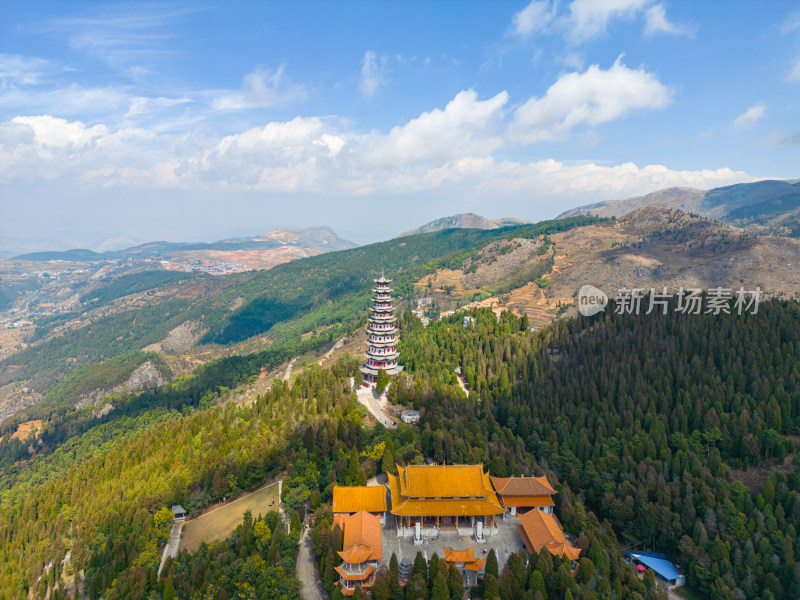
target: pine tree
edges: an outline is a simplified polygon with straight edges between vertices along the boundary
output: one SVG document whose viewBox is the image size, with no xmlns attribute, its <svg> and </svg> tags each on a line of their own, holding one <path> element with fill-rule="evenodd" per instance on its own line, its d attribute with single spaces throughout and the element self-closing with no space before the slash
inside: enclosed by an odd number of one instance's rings
<svg viewBox="0 0 800 600">
<path fill-rule="evenodd" d="M 175 590 L 171 577 L 165 585 L 164 590 L 163 596 L 163 600 L 175 600 Z"/>
<path fill-rule="evenodd" d="M 439 569 L 432 587 L 431 597 L 430 595 L 431 600 L 450 600 L 450 591 L 448 587 L 446 571 Z"/>
<path fill-rule="evenodd" d="M 496 580 L 499 576 L 498 567 L 498 562 L 496 554 L 493 547 L 489 552 L 487 556 L 485 567 L 485 573 L 488 575 L 493 575 Z"/>
</svg>

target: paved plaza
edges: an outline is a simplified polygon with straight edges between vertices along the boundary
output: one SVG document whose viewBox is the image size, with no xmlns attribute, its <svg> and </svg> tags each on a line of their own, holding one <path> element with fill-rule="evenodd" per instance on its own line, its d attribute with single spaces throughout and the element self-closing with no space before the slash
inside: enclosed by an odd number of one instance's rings
<svg viewBox="0 0 800 600">
<path fill-rule="evenodd" d="M 487 530 L 484 543 L 476 543 L 474 536 L 457 535 L 455 528 L 442 528 L 438 538 L 425 538 L 421 544 L 415 544 L 412 537 L 398 537 L 395 516 L 388 514 L 382 530 L 382 540 L 383 562 L 388 565 L 393 553 L 396 555 L 399 563 L 405 559 L 412 563 L 419 551 L 429 560 L 435 552 L 443 560 L 445 547 L 461 550 L 473 548 L 476 559 L 484 559 L 490 550 L 494 549 L 497 556 L 500 573 L 511 554 L 525 547 L 517 528 L 519 521 L 516 517 L 499 518 L 495 521 L 497 526 L 491 536 Z M 464 571 L 468 577 L 469 585 L 476 585 L 476 572 Z"/>
</svg>

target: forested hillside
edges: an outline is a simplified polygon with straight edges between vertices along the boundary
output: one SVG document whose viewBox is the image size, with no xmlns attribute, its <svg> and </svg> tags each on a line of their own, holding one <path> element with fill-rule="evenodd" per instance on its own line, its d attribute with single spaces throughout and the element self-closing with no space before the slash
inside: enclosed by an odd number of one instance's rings
<svg viewBox="0 0 800 600">
<path fill-rule="evenodd" d="M 424 455 L 452 463 L 486 460 L 492 473 L 500 476 L 550 470 L 562 484 L 560 515 L 567 531 L 582 532 L 591 517 L 569 499 L 574 497 L 616 533 L 622 546 L 656 549 L 673 558 L 686 570 L 690 589 L 702 598 L 796 598 L 800 593 L 800 573 L 795 558 L 800 550 L 800 458 L 793 454 L 790 470 L 773 470 L 753 495 L 741 482 L 732 479 L 731 469 L 783 463 L 785 455 L 796 450 L 790 435 L 797 432 L 800 415 L 800 310 L 794 302 L 772 302 L 761 306 L 758 315 L 622 316 L 607 312 L 598 318 L 563 321 L 535 334 L 526 333 L 523 321 L 505 313 L 500 323 L 489 311 L 476 312 L 477 326 L 464 328 L 459 317 L 423 328 L 407 318 L 405 326 L 416 331 L 401 341 L 407 372 L 393 388 L 396 401 L 423 409 L 421 442 Z M 470 385 L 470 400 L 465 402 L 455 380 L 454 368 L 460 364 Z M 601 578 L 597 586 L 603 597 L 613 597 Z"/>
<path fill-rule="evenodd" d="M 284 502 L 291 514 L 306 501 L 316 510 L 316 545 L 325 586 L 332 585 L 337 539 L 329 536 L 330 515 L 325 507 L 334 483 L 357 484 L 397 463 L 416 462 L 427 456 L 447 463 L 482 462 L 497 476 L 546 473 L 557 488 L 556 508 L 566 530 L 577 535 L 584 552 L 576 578 L 559 576 L 565 565 L 540 558 L 522 572 L 514 561 L 484 590 L 505 600 L 521 597 L 626 598 L 658 598 L 657 592 L 621 562 L 622 550 L 633 545 L 665 552 L 687 571 L 690 590 L 699 598 L 796 598 L 800 587 L 796 560 L 800 522 L 800 458 L 762 478 L 753 492 L 733 478 L 733 468 L 754 469 L 793 456 L 800 408 L 800 311 L 794 302 L 762 303 L 757 315 L 605 315 L 561 322 L 539 332 L 529 332 L 525 319 L 477 310 L 475 327 L 463 327 L 460 316 L 424 327 L 407 312 L 401 320 L 406 371 L 389 390 L 393 401 L 421 409 L 422 421 L 418 431 L 403 425 L 395 431 L 362 427 L 362 412 L 347 390 L 347 377 L 357 372 L 358 358 L 336 363 L 330 369 L 311 368 L 290 385 L 278 384 L 246 408 L 208 406 L 200 400 L 175 404 L 184 414 L 153 407 L 137 417 L 153 423 L 144 430 L 121 418 L 116 425 L 120 438 L 99 438 L 100 428 L 91 429 L 15 476 L 13 489 L 6 487 L 0 507 L 0 585 L 8 598 L 20 597 L 31 585 L 42 594 L 58 573 L 65 550 L 71 548 L 72 570 L 83 571 L 90 597 L 147 597 L 151 592 L 164 593 L 166 579 L 156 580 L 159 507 L 181 500 L 193 511 L 224 495 L 256 486 L 285 469 Z M 192 557 L 179 555 L 169 580 L 188 597 L 209 595 L 227 567 L 187 579 Z M 261 565 L 246 525 L 234 547 L 240 558 Z M 215 556 L 245 583 L 238 565 L 217 550 L 200 548 L 203 556 Z M 454 368 L 461 365 L 471 390 L 467 399 L 455 380 Z M 280 562 L 261 546 L 258 551 L 270 570 Z M 143 408 L 162 405 L 152 394 L 138 400 Z M 40 581 L 37 577 L 51 560 L 56 566 Z M 102 452 L 92 452 L 97 440 L 104 440 Z M 206 403 L 225 390 L 206 394 Z M 424 585 L 436 585 L 427 573 Z"/>
<path fill-rule="evenodd" d="M 161 341 L 175 328 L 191 320 L 207 331 L 200 343 L 213 345 L 216 354 L 226 354 L 230 345 L 260 335 L 266 336 L 258 345 L 272 344 L 282 348 L 294 347 L 302 336 L 311 332 L 317 347 L 339 338 L 365 314 L 373 277 L 383 268 L 392 273 L 401 295 L 410 297 L 413 280 L 437 265 L 458 265 L 467 256 L 492 240 L 505 236 L 535 237 L 598 222 L 599 218 L 583 216 L 514 228 L 489 231 L 471 230 L 451 230 L 397 239 L 339 252 L 333 252 L 280 265 L 270 270 L 230 275 L 225 277 L 185 276 L 181 274 L 143 273 L 112 280 L 102 288 L 83 294 L 88 306 L 81 309 L 82 314 L 70 313 L 46 320 L 37 327 L 36 344 L 0 362 L 0 386 L 14 382 L 23 382 L 45 395 L 44 404 L 51 404 L 48 393 L 78 367 L 102 362 Z M 141 294 L 135 302 L 109 307 L 127 294 Z"/>
</svg>

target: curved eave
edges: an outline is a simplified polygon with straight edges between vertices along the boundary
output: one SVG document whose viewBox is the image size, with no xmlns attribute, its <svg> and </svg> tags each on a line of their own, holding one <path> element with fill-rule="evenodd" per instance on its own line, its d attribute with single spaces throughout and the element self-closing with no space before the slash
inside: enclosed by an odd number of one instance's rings
<svg viewBox="0 0 800 600">
<path fill-rule="evenodd" d="M 368 339 L 368 344 L 373 347 L 389 347 L 396 346 L 399 342 L 399 338 L 391 341 L 374 341 Z"/>
<path fill-rule="evenodd" d="M 367 351 L 364 355 L 367 359 L 371 359 L 375 361 L 382 361 L 393 360 L 397 359 L 400 355 L 398 352 L 383 354 L 373 354 Z"/>
<path fill-rule="evenodd" d="M 402 371 L 404 367 L 401 365 L 396 365 L 396 366 L 382 369 L 389 375 L 395 375 Z M 363 373 L 372 375 L 377 376 L 380 369 L 378 368 L 374 368 L 363 365 L 360 370 Z"/>
<path fill-rule="evenodd" d="M 334 570 L 340 575 L 341 579 L 349 581 L 362 581 L 366 580 L 369 576 L 375 569 L 375 565 L 371 565 L 366 568 L 364 572 L 360 574 L 351 574 L 346 572 L 341 566 L 337 566 Z"/>
</svg>

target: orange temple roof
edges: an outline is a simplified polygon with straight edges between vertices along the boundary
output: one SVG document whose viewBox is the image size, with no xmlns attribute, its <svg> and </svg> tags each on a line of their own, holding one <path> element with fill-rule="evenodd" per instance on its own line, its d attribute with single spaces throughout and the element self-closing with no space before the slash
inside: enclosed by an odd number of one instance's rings
<svg viewBox="0 0 800 600">
<path fill-rule="evenodd" d="M 411 498 L 462 497 L 484 497 L 495 494 L 488 476 L 483 471 L 483 465 L 410 465 L 405 468 L 398 466 L 398 476 L 402 495 Z"/>
<path fill-rule="evenodd" d="M 491 482 L 496 492 L 502 496 L 547 496 L 554 495 L 556 492 L 549 483 L 546 477 L 513 477 L 509 478 L 491 477 Z"/>
<path fill-rule="evenodd" d="M 463 563 L 475 561 L 474 551 L 474 547 L 463 550 L 457 550 L 445 547 L 443 549 L 446 562 Z"/>
<path fill-rule="evenodd" d="M 443 549 L 445 557 L 445 561 L 451 563 L 463 563 L 465 568 L 472 571 L 479 572 L 483 570 L 487 559 L 476 559 L 474 555 L 474 548 L 470 548 L 463 550 L 457 550 L 445 547 Z"/>
<path fill-rule="evenodd" d="M 524 508 L 529 507 L 554 507 L 555 505 L 553 499 L 549 496 L 501 496 L 501 499 L 504 506 L 509 507 L 520 507 Z"/>
<path fill-rule="evenodd" d="M 566 539 L 561 528 L 552 514 L 548 514 L 538 510 L 533 510 L 518 517 L 520 522 L 517 526 L 523 540 L 529 552 L 539 553 L 544 546 L 551 554 L 558 557 L 565 555 L 571 560 L 577 560 L 582 550 L 571 545 Z"/>
<path fill-rule="evenodd" d="M 406 497 L 403 491 L 403 485 L 400 477 L 388 474 L 392 505 L 391 513 L 403 517 L 417 517 L 454 516 L 459 517 L 497 515 L 505 512 L 495 493 L 482 488 L 480 496 L 465 498 L 455 496 L 460 496 L 448 480 L 440 490 L 435 488 L 435 482 L 425 482 L 430 485 L 429 491 L 432 496 L 419 499 Z M 402 472 L 407 470 L 401 467 L 397 467 Z M 428 471 L 430 475 L 436 471 Z"/>
<path fill-rule="evenodd" d="M 380 517 L 362 511 L 348 517 L 340 518 L 338 522 L 343 523 L 344 538 L 343 543 L 343 550 L 337 553 L 346 563 L 360 563 L 368 561 L 382 561 L 381 532 Z"/>
<path fill-rule="evenodd" d="M 362 511 L 374 513 L 377 512 L 383 512 L 387 511 L 386 490 L 384 486 L 335 486 L 333 489 L 333 495 L 332 510 L 334 514 L 339 513 L 356 513 Z"/>
<path fill-rule="evenodd" d="M 346 572 L 341 565 L 334 568 L 335 571 L 340 575 L 341 579 L 349 581 L 365 581 L 375 570 L 374 565 L 370 565 L 363 573 L 357 574 L 351 574 Z M 341 590 L 346 593 L 346 587 Z M 350 590 L 350 594 L 352 594 L 354 590 Z"/>
</svg>

